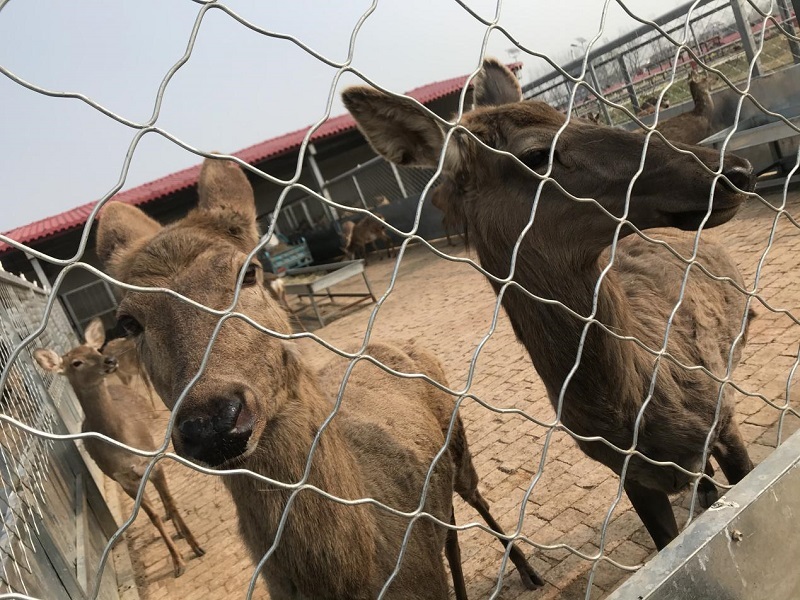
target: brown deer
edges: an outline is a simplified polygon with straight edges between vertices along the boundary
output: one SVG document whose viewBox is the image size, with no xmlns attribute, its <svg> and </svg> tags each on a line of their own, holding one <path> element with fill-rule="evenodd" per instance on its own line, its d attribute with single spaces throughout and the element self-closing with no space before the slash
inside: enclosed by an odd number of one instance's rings
<svg viewBox="0 0 800 600">
<path fill-rule="evenodd" d="M 666 358 L 659 363 L 651 399 L 649 392 L 655 361 L 653 354 L 618 336 L 631 336 L 657 351 L 662 346 L 667 321 L 677 304 L 686 265 L 662 247 L 634 234 L 634 229 L 669 227 L 690 231 L 729 222 L 747 196 L 738 189 L 753 189 L 752 169 L 748 161 L 726 154 L 722 172 L 727 179 L 715 183 L 706 170 L 720 167 L 720 157 L 712 150 L 678 145 L 696 154 L 679 154 L 658 138 L 650 137 L 644 170 L 634 184 L 628 208 L 624 201 L 641 160 L 644 141 L 640 134 L 573 120 L 557 139 L 551 175 L 557 183 L 543 183 L 532 227 L 521 241 L 513 280 L 546 303 L 509 286 L 501 300 L 518 339 L 525 346 L 563 425 L 579 436 L 576 443 L 589 456 L 621 474 L 626 455 L 589 436 L 599 436 L 625 451 L 633 447 L 650 460 L 674 462 L 694 475 L 631 455 L 623 487 L 659 550 L 679 533 L 668 495 L 681 491 L 704 472 L 710 477 L 714 470 L 702 461 L 707 435 L 710 450 L 733 485 L 753 468 L 736 423 L 729 390 L 702 371 L 686 369 Z M 540 179 L 548 165 L 556 132 L 564 125 L 565 117 L 543 102 L 522 101 L 518 80 L 496 60 L 486 60 L 475 84 L 484 102 L 463 117 L 461 124 L 486 146 L 511 153 L 518 161 L 485 148 L 464 132 L 455 132 L 445 153 L 444 174 L 452 184 L 447 208 L 465 222 L 484 269 L 498 278 L 508 278 L 513 249 L 529 220 Z M 736 365 L 744 342 L 734 345 L 745 313 L 745 300 L 730 283 L 715 281 L 693 268 L 671 327 L 667 349 L 671 357 L 685 365 L 700 365 L 722 378 L 729 359 Z M 444 134 L 439 124 L 409 99 L 391 97 L 368 87 L 352 87 L 342 94 L 345 104 L 377 152 L 397 165 L 435 167 L 443 150 Z M 696 260 L 715 274 L 742 284 L 740 273 L 722 246 L 704 239 Z M 692 256 L 694 235 L 664 229 L 653 233 L 684 256 Z M 700 501 L 706 506 L 717 497 L 712 481 L 702 478 Z M 612 266 L 599 285 L 617 229 L 619 233 Z M 714 422 L 719 397 L 721 405 L 718 421 Z M 594 319 L 583 337 L 588 317 Z M 581 347 L 581 360 L 571 374 Z M 636 431 L 638 413 L 645 410 Z M 491 279 L 496 292 L 502 285 Z"/>
<path fill-rule="evenodd" d="M 656 96 L 651 96 L 645 100 L 640 104 L 640 109 L 637 113 L 637 116 L 644 116 L 652 114 L 655 112 L 657 105 L 662 110 L 669 108 L 670 102 L 668 98 L 664 97 L 659 106 L 658 97 Z"/>
<path fill-rule="evenodd" d="M 143 415 L 149 411 L 146 400 L 132 389 L 124 385 L 107 383 L 107 376 L 116 370 L 118 363 L 113 357 L 104 357 L 99 350 L 103 345 L 105 335 L 101 319 L 94 319 L 84 331 L 85 343 L 74 348 L 62 356 L 50 349 L 37 349 L 34 353 L 35 359 L 44 370 L 66 376 L 79 400 L 85 416 L 82 429 L 83 433 L 98 432 L 129 446 L 152 451 L 156 446 Z M 118 483 L 131 498 L 135 500 L 143 475 L 151 459 L 133 454 L 117 446 L 92 437 L 83 440 L 86 450 L 104 474 Z M 179 537 L 184 537 L 197 557 L 205 553 L 185 523 L 169 490 L 162 466 L 156 465 L 151 472 L 150 479 L 159 494 L 166 511 L 166 520 L 172 520 Z M 163 522 L 147 498 L 143 496 L 141 506 L 163 539 L 172 558 L 174 574 L 178 578 L 185 570 L 185 561 L 164 526 Z"/>
<path fill-rule="evenodd" d="M 343 233 L 343 240 L 345 244 L 342 248 L 346 260 L 352 260 L 362 255 L 366 265 L 368 262 L 367 246 L 371 244 L 373 251 L 378 252 L 376 241 L 383 241 L 386 246 L 386 252 L 387 258 L 391 258 L 395 252 L 395 246 L 393 240 L 387 233 L 382 223 L 386 218 L 382 215 L 373 213 L 372 217 L 366 216 L 356 222 Z"/>
<path fill-rule="evenodd" d="M 713 134 L 712 124 L 714 105 L 710 91 L 710 84 L 707 73 L 700 74 L 692 70 L 688 76 L 688 83 L 694 106 L 692 110 L 681 114 L 660 123 L 656 127 L 668 141 L 688 144 L 696 144 Z"/>
<path fill-rule="evenodd" d="M 342 377 L 333 364 L 315 373 L 294 343 L 267 334 L 236 317 L 222 323 L 203 371 L 177 408 L 176 399 L 196 375 L 219 318 L 169 295 L 125 291 L 119 307 L 119 320 L 136 339 L 141 360 L 155 388 L 170 409 L 178 411 L 172 438 L 178 454 L 214 468 L 243 468 L 287 484 L 302 482 L 310 459 L 306 483 L 344 500 L 372 498 L 400 511 L 412 512 L 418 507 L 426 477 L 436 454 L 445 450 L 433 470 L 423 509 L 445 523 L 454 523 L 452 494 L 457 491 L 497 533 L 501 532 L 480 492 L 461 420 L 450 395 L 420 379 L 397 378 L 367 361 L 358 361 L 347 383 L 339 412 L 322 430 L 333 408 Z M 210 308 L 223 309 L 231 304 L 242 269 L 242 287 L 235 310 L 270 331 L 286 334 L 290 330 L 283 309 L 263 288 L 261 270 L 256 262 L 245 263 L 247 255 L 259 240 L 253 191 L 242 170 L 230 161 L 209 159 L 203 164 L 198 185 L 200 205 L 181 220 L 163 227 L 129 204 L 110 202 L 102 209 L 98 230 L 98 253 L 110 273 L 119 280 L 136 285 L 167 287 Z M 272 598 L 375 598 L 395 568 L 410 519 L 364 504 L 347 506 L 304 488 L 289 507 L 290 490 L 242 475 L 223 477 L 237 507 L 240 531 L 254 561 L 260 561 L 274 543 L 283 512 L 288 511 L 281 538 L 263 571 Z M 425 518 L 415 521 L 400 568 L 385 597 L 393 599 L 444 599 L 449 597 L 441 551 L 444 547 L 459 600 L 466 598 L 456 532 Z M 399 372 L 423 374 L 445 385 L 445 375 L 437 359 L 411 344 L 371 343 L 365 351 Z M 510 557 L 527 588 L 543 584 L 518 547 L 510 545 Z M 446 449 L 444 436 L 453 420 L 453 429 Z M 309 458 L 317 434 L 321 441 Z"/>
</svg>

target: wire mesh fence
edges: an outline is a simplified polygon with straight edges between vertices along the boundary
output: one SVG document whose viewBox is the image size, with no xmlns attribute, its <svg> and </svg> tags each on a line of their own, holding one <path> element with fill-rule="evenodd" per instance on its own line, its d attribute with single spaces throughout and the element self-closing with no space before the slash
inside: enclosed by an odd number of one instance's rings
<svg viewBox="0 0 800 600">
<path fill-rule="evenodd" d="M 547 133 L 547 146 L 521 149 L 506 145 L 511 127 L 492 140 L 468 113 L 459 124 L 425 117 L 443 139 L 420 171 L 397 167 L 380 157 L 326 182 L 322 194 L 237 161 L 253 174 L 285 190 L 257 247 L 237 227 L 208 222 L 210 249 L 236 238 L 238 261 L 226 280 L 219 272 L 195 286 L 131 275 L 124 262 L 109 260 L 113 277 L 97 273 L 125 291 L 118 314 L 136 339 L 144 364 L 172 414 L 164 424 L 168 433 L 152 460 L 181 463 L 185 491 L 198 498 L 211 477 L 222 479 L 234 500 L 210 501 L 221 514 L 240 513 L 243 537 L 254 563 L 226 594 L 251 597 L 262 593 L 261 574 L 276 599 L 359 576 L 365 596 L 409 598 L 416 578 L 433 597 L 448 597 L 441 554 L 456 573 L 450 531 L 460 534 L 470 597 L 526 596 L 508 570 L 526 571 L 509 544 L 489 561 L 477 541 L 497 538 L 516 542 L 548 585 L 566 597 L 592 598 L 607 593 L 673 536 L 670 523 L 650 523 L 641 500 L 665 472 L 681 495 L 673 507 L 682 525 L 693 520 L 703 500 L 714 499 L 708 481 L 727 486 L 709 467 L 712 454 L 730 482 L 748 468 L 725 461 L 732 447 L 717 448 L 731 422 L 741 422 L 742 437 L 756 462 L 797 425 L 793 391 L 797 363 L 797 279 L 793 255 L 798 246 L 797 199 L 785 184 L 775 195 L 756 195 L 728 150 L 755 77 L 790 66 L 795 60 L 791 9 L 784 3 L 750 7 L 744 35 L 728 2 L 697 2 L 662 20 L 642 21 L 648 33 L 595 53 L 589 41 L 586 58 L 523 87 L 523 92 L 566 112 L 566 119 Z M 32 368 L 30 356 L 36 346 L 66 350 L 75 344 L 54 292 L 4 280 L 0 293 L 2 375 L 3 591 L 40 597 L 114 597 L 107 518 L 88 523 L 98 552 L 77 558 L 71 541 L 59 550 L 75 584 L 37 573 L 37 535 L 62 529 L 60 517 L 48 518 L 48 486 L 69 424 L 80 418 L 63 378 L 50 379 Z M 376 272 L 385 292 L 368 317 L 344 319 L 317 333 L 289 334 L 271 299 L 253 305 L 253 276 L 245 266 L 276 228 L 296 229 L 344 211 L 365 213 L 381 204 L 419 195 L 414 223 L 407 231 L 388 226 L 403 241 L 398 258 Z M 601 157 L 574 155 L 586 171 L 595 168 L 595 184 L 575 192 L 578 177 L 558 167 L 568 148 L 596 148 L 622 131 L 587 128 L 575 118 L 600 111 L 612 125 L 633 120 L 652 95 L 677 104 L 690 98 L 685 72 L 695 66 L 710 72 L 739 102 L 719 151 L 694 148 L 697 160 L 677 151 L 652 130 L 612 168 Z M 270 451 L 273 431 L 252 433 L 275 416 L 268 397 L 279 407 L 283 394 L 316 405 L 292 388 L 259 388 L 266 374 L 271 382 L 311 376 L 294 362 L 303 351 L 341 359 L 331 394 L 307 431 L 295 431 L 293 470 L 283 477 L 258 460 Z M 461 213 L 475 239 L 480 261 L 462 251 L 445 251 L 417 236 L 421 207 L 438 183 L 471 199 Z M 634 242 L 660 248 L 656 259 L 672 266 L 675 290 L 637 300 L 621 291 L 613 300 L 649 325 L 639 330 L 608 309 L 606 291 L 618 283 Z M 679 395 L 696 386 L 708 391 L 698 458 L 676 459 L 677 441 L 652 442 L 653 427 L 682 434 L 664 413 L 669 385 Z M 669 235 L 646 236 L 651 223 L 639 208 L 653 179 L 652 157 L 661 164 L 677 163 L 655 193 L 686 194 L 690 224 L 668 221 L 700 232 L 677 245 Z M 465 459 L 455 451 L 463 433 L 456 409 L 461 411 L 481 485 L 508 535 L 481 523 L 460 503 L 452 515 L 440 481 L 459 480 Z M 126 169 L 142 135 L 153 130 L 201 157 L 211 155 L 158 129 L 159 106 L 173 74 L 189 59 L 205 16 L 211 10 L 224 11 L 241 25 L 274 37 L 221 3 L 200 4 L 186 55 L 165 75 L 151 119 L 136 123 L 83 96 L 84 103 L 137 131 L 125 161 Z M 580 281 L 586 295 L 560 295 L 558 284 L 576 282 L 579 276 L 531 242 L 531 233 L 570 253 L 589 239 L 585 217 L 608 224 L 589 279 Z M 369 415 L 350 451 L 366 464 L 343 461 L 333 477 L 319 477 L 355 411 Z M 720 224 L 743 278 L 709 267 L 709 228 Z M 425 340 L 449 374 L 447 378 L 412 348 L 403 353 L 370 343 L 386 333 Z M 381 398 L 391 392 L 403 399 L 410 388 L 416 397 L 447 397 L 445 414 L 405 413 Z M 65 261 L 24 246 L 37 260 L 83 268 L 90 227 L 117 187 L 93 210 L 76 254 Z M 225 419 L 225 441 L 192 451 L 183 440 L 170 452 L 169 437 L 179 441 Z M 453 170 L 465 145 L 481 157 L 473 172 L 506 159 L 500 180 Z M 211 409 L 198 398 L 233 394 L 212 387 L 220 382 L 250 387 L 224 406 L 234 416 L 197 412 Z M 286 570 L 299 553 L 306 560 L 331 542 L 316 581 Z M 717 222 L 720 201 L 730 200 L 735 187 L 750 199 L 731 226 Z M 395 469 L 414 484 L 392 497 L 370 477 Z M 631 168 L 610 206 L 602 184 L 621 163 Z M 552 219 L 553 190 L 560 190 L 559 201 L 588 212 L 568 221 Z M 333 61 L 288 36 L 314 58 L 370 81 L 351 61 Z M 724 325 L 714 322 L 714 293 L 739 307 Z M 501 195 L 518 181 L 520 169 L 531 185 L 517 205 Z M 635 376 L 638 386 L 624 407 L 609 393 Z M 133 517 L 141 507 L 142 491 L 116 534 L 137 535 Z M 22 80 L 3 67 L 0 72 L 35 93 L 70 97 Z M 606 410 L 631 413 L 617 438 Z M 372 544 L 385 552 L 348 566 L 347 560 Z M 374 412 L 358 396 L 378 380 Z M 490 32 L 499 29 L 500 4 L 493 21 L 469 13 Z M 777 116 L 790 137 L 800 133 L 790 114 Z M 197 569 L 215 574 L 214 556 L 196 559 Z M 478 197 L 498 202 L 488 213 L 473 212 Z M 704 331 L 724 346 L 711 361 Z M 403 429 L 417 432 L 424 441 L 404 448 Z M 308 505 L 322 504 L 333 518 L 322 523 Z M 408 572 L 408 564 L 431 566 L 429 579 Z M 425 285 L 401 269 L 410 263 L 422 270 Z M 559 327 L 549 329 L 536 319 L 549 310 Z M 593 401 L 574 404 L 578 385 Z M 392 542 L 382 546 L 369 535 L 379 530 Z M 483 237 L 497 214 L 496 239 Z M 488 279 L 497 295 L 475 291 Z M 799 170 L 796 149 L 786 178 Z M 653 539 L 627 504 L 627 493 Z M 234 175 L 231 198 L 244 192 Z M 355 40 L 373 5 L 352 31 Z M 441 149 L 453 137 L 455 157 Z M 633 284 L 655 286 L 652 275 Z M 204 579 L 195 589 L 215 593 Z M 354 472 L 354 488 L 342 487 Z M 423 456 L 416 463 L 402 453 Z"/>
</svg>

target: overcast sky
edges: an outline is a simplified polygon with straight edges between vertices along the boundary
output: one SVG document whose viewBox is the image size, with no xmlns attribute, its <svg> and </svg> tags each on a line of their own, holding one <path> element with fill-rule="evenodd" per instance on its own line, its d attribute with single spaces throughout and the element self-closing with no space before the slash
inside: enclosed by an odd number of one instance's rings
<svg viewBox="0 0 800 600">
<path fill-rule="evenodd" d="M 130 120 L 142 122 L 151 115 L 160 81 L 184 52 L 201 5 L 189 0 L 11 0 L 0 13 L 0 64 L 23 79 L 52 90 L 80 92 Z M 334 70 L 290 43 L 248 30 L 220 10 L 210 10 L 204 18 L 193 54 L 168 85 L 157 125 L 196 147 L 230 152 L 315 122 L 324 114 Z M 101 197 L 116 183 L 134 132 L 77 100 L 49 97 L 30 91 L 0 74 L 0 232 L 40 219 Z M 368 17 L 355 42 L 354 66 L 382 85 L 400 92 L 431 82 L 468 73 L 476 67 L 486 28 L 453 0 L 378 0 L 376 11 Z M 227 5 L 253 23 L 272 32 L 292 35 L 334 61 L 345 61 L 353 26 L 370 5 L 367 0 L 311 1 L 230 0 Z M 577 37 L 592 39 L 600 29 L 603 0 L 505 0 L 499 21 L 523 45 L 563 61 Z M 198 157 L 151 133 L 137 147 L 124 190 L 200 162 Z M 602 36 L 609 40 L 639 25 L 611 1 Z M 627 6 L 641 17 L 652 18 L 682 3 L 676 0 L 628 0 Z M 488 53 L 508 60 L 511 42 L 495 30 L 488 43 Z M 466 0 L 472 10 L 491 19 L 497 6 L 492 0 Z M 337 93 L 332 112 L 334 116 L 343 112 Z M 528 73 L 542 67 L 527 57 Z M 348 74 L 338 89 L 356 80 Z"/>
</svg>

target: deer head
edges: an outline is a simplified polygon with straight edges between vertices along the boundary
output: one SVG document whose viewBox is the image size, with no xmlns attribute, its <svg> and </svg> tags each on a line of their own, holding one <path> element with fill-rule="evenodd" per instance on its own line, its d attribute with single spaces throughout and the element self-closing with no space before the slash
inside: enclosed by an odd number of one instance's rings
<svg viewBox="0 0 800 600">
<path fill-rule="evenodd" d="M 34 351 L 34 357 L 38 364 L 46 371 L 64 375 L 75 390 L 89 389 L 100 385 L 106 376 L 117 370 L 117 362 L 115 358 L 103 356 L 100 351 L 105 339 L 105 333 L 101 319 L 93 319 L 84 331 L 85 343 L 74 348 L 62 356 L 51 349 L 38 349 Z"/>
<path fill-rule="evenodd" d="M 290 333 L 284 310 L 263 286 L 263 273 L 257 260 L 246 258 L 259 241 L 253 190 L 241 168 L 229 161 L 208 158 L 203 164 L 198 183 L 199 205 L 183 219 L 163 228 L 138 209 L 119 202 L 108 203 L 101 212 L 97 238 L 98 253 L 108 270 L 119 280 L 135 285 L 165 287 L 213 309 L 227 309 L 232 303 L 239 274 L 244 270 L 241 292 L 234 309 L 270 331 Z M 291 346 L 257 329 L 238 317 L 223 322 L 214 340 L 207 364 L 181 404 L 172 438 L 178 454 L 215 466 L 247 456 L 254 450 L 265 427 L 287 404 L 287 378 L 291 377 L 297 360 Z M 166 294 L 124 291 L 118 310 L 118 320 L 129 335 L 135 336 L 140 360 L 159 395 L 170 409 L 196 374 L 220 317 Z"/>
<path fill-rule="evenodd" d="M 640 134 L 572 119 L 556 140 L 556 134 L 566 121 L 565 116 L 541 101 L 523 101 L 515 76 L 497 61 L 487 59 L 476 82 L 476 108 L 463 116 L 461 123 L 475 137 L 457 129 L 451 137 L 445 155 L 443 174 L 454 190 L 448 201 L 450 212 L 469 216 L 470 227 L 479 227 L 493 211 L 518 211 L 519 231 L 526 222 L 539 185 L 553 153 L 551 178 L 559 184 L 544 183 L 535 222 L 536 234 L 543 240 L 549 235 L 563 236 L 564 223 L 572 223 L 587 243 L 608 247 L 617 223 L 593 203 L 572 199 L 559 188 L 580 199 L 593 199 L 611 215 L 622 218 L 629 187 L 642 159 L 644 139 Z M 704 148 L 676 145 L 695 154 L 677 152 L 656 136 L 650 136 L 644 169 L 633 185 L 627 220 L 640 229 L 668 226 L 689 230 L 696 229 L 710 211 L 705 227 L 718 225 L 732 218 L 753 186 L 752 169 L 747 161 L 728 154 L 722 171 L 728 181 L 716 183 L 705 167 L 716 171 L 720 164 L 718 152 Z M 368 87 L 352 87 L 343 92 L 344 103 L 375 150 L 390 161 L 403 166 L 436 167 L 444 145 L 445 131 L 433 116 L 408 98 L 390 96 Z M 493 152 L 491 148 L 508 152 L 519 160 Z M 520 232 L 504 231 L 505 236 Z M 626 227 L 621 235 L 632 233 Z"/>
</svg>

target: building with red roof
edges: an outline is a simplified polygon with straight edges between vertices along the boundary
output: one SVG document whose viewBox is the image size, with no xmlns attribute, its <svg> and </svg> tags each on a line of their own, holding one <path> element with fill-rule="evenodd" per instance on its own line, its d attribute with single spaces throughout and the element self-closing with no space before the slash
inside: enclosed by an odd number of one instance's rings
<svg viewBox="0 0 800 600">
<path fill-rule="evenodd" d="M 283 180 L 291 179 L 297 169 L 300 149 L 307 136 L 309 144 L 304 156 L 299 183 L 349 206 L 369 207 L 377 195 L 387 196 L 391 201 L 418 194 L 426 181 L 408 172 L 400 173 L 377 157 L 358 130 L 353 119 L 346 114 L 329 118 L 313 131 L 308 127 L 270 139 L 233 153 L 237 157 L 268 174 Z M 200 168 L 200 164 L 117 194 L 112 199 L 137 206 L 163 224 L 180 218 L 196 203 L 195 186 Z M 77 253 L 87 220 L 97 200 L 4 233 L 7 237 L 58 259 L 69 259 Z M 102 316 L 110 322 L 116 305 L 111 287 L 84 268 L 71 269 L 59 286 L 58 292 L 75 326 L 79 329 L 93 317 Z M 287 234 L 301 226 L 338 218 L 336 211 L 299 189 L 292 189 L 286 197 L 278 221 L 278 229 Z M 417 87 L 406 94 L 424 104 L 435 113 L 448 118 L 456 111 L 460 94 L 467 79 L 466 75 Z M 63 266 L 43 261 L 31 261 L 25 253 L 14 247 L 0 242 L 0 260 L 6 270 L 53 283 Z M 255 192 L 258 213 L 265 230 L 284 187 L 248 173 Z M 99 268 L 99 262 L 94 252 L 94 232 L 92 227 L 82 261 Z M 373 165 L 372 173 L 358 185 L 347 175 L 366 163 Z M 518 71 L 522 63 L 515 63 L 511 68 Z"/>
</svg>

